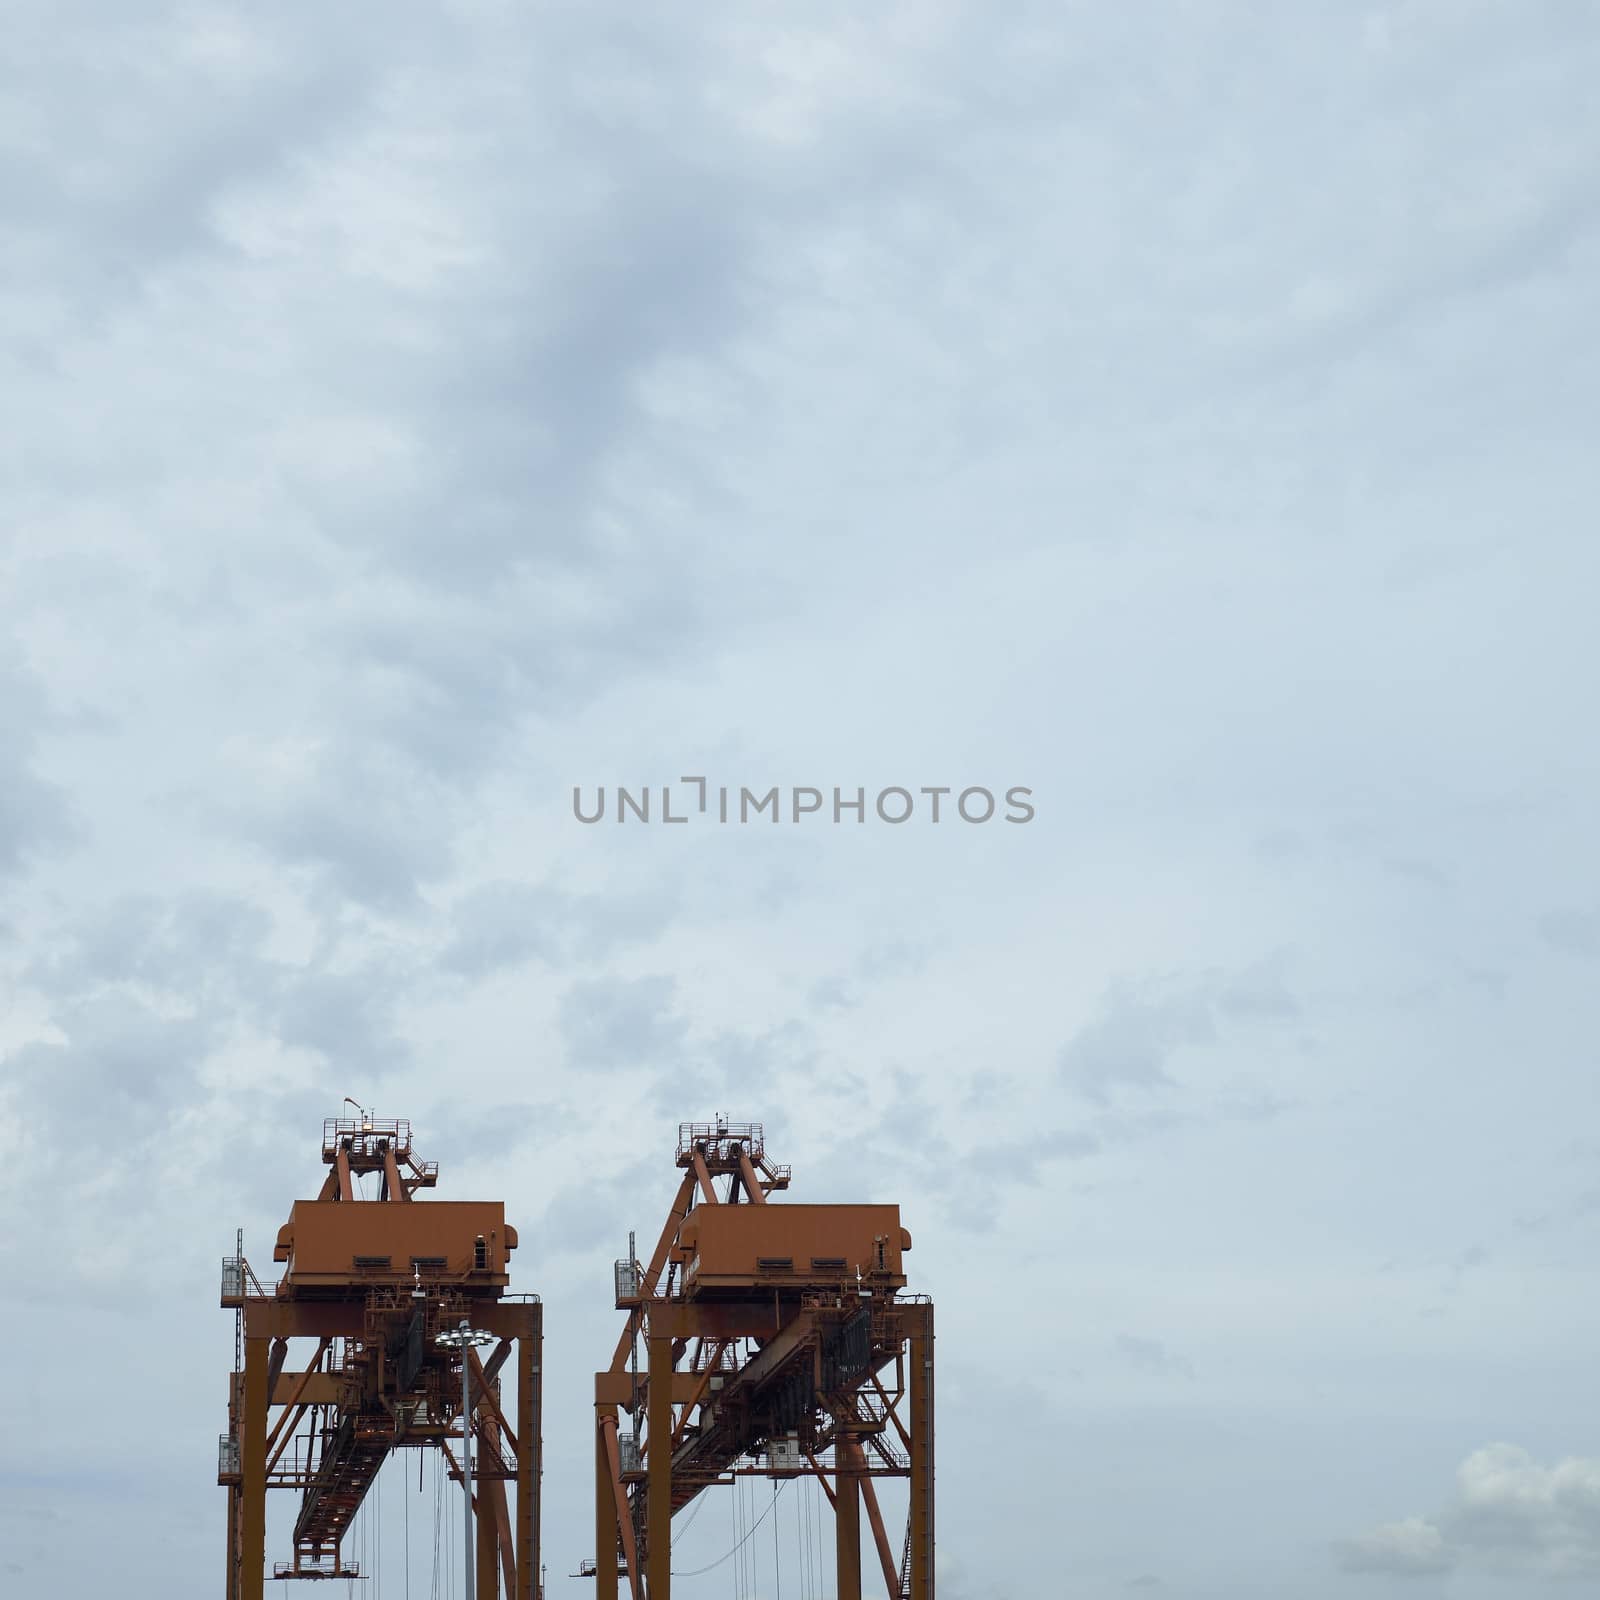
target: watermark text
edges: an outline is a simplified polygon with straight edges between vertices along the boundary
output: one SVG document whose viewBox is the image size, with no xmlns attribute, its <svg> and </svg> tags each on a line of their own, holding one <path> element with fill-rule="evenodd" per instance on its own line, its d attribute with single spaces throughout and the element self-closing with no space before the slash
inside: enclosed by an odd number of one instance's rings
<svg viewBox="0 0 1600 1600">
<path fill-rule="evenodd" d="M 719 825 L 880 823 L 894 826 L 914 822 L 936 825 L 954 821 L 977 826 L 997 820 L 1020 825 L 1034 820 L 1033 789 L 1015 785 L 999 790 L 984 786 L 888 786 L 880 789 L 773 785 L 761 790 L 741 785 L 712 785 L 705 776 L 680 776 L 676 785 L 572 787 L 572 814 L 581 823 L 686 825 L 703 819 Z"/>
</svg>

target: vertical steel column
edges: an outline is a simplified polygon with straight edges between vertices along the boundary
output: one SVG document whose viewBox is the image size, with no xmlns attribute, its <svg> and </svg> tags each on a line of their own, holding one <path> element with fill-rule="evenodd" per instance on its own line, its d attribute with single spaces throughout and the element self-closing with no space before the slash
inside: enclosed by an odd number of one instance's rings
<svg viewBox="0 0 1600 1600">
<path fill-rule="evenodd" d="M 227 1491 L 227 1560 L 225 1594 L 226 1600 L 239 1600 L 239 1555 L 241 1492 L 239 1482 L 229 1484 Z M 241 1437 L 242 1388 L 243 1384 L 243 1306 L 236 1309 L 235 1367 L 228 1380 L 228 1432 L 237 1443 Z M 240 1465 L 236 1455 L 232 1468 L 237 1472 Z M 235 1255 L 243 1255 L 241 1244 Z M 242 1242 L 242 1229 L 238 1235 Z"/>
<path fill-rule="evenodd" d="M 921 1307 L 920 1327 L 910 1340 L 911 1475 L 910 1484 L 911 1553 L 910 1583 L 912 1600 L 935 1600 L 934 1550 L 935 1546 L 934 1500 L 934 1309 L 930 1303 Z"/>
<path fill-rule="evenodd" d="M 648 1545 L 648 1600 L 670 1600 L 672 1492 L 672 1342 L 670 1336 L 658 1334 L 652 1326 L 648 1340 L 649 1391 L 647 1409 L 649 1451 L 647 1489 Z"/>
<path fill-rule="evenodd" d="M 238 1600 L 239 1564 L 238 1556 L 240 1493 L 238 1485 L 229 1485 L 227 1492 L 228 1499 L 226 1600 Z"/>
<path fill-rule="evenodd" d="M 475 1593 L 471 1453 L 473 1433 L 470 1394 L 470 1374 L 472 1347 L 464 1336 L 458 1347 L 461 1361 L 463 1382 L 462 1405 L 462 1474 L 464 1493 L 463 1534 L 463 1600 L 470 1600 Z M 460 1324 L 462 1335 L 466 1334 L 469 1324 L 464 1317 Z"/>
<path fill-rule="evenodd" d="M 867 1473 L 867 1460 L 861 1445 L 853 1442 L 852 1456 L 861 1473 L 860 1483 L 861 1495 L 885 1579 L 888 1600 L 900 1600 L 900 1579 L 895 1557 L 889 1541 L 881 1510 L 871 1477 Z"/>
<path fill-rule="evenodd" d="M 248 1335 L 245 1340 L 245 1367 L 243 1425 L 241 1441 L 242 1493 L 239 1594 L 241 1600 L 264 1600 L 266 1461 L 266 1441 L 269 1395 L 267 1383 L 270 1340 Z"/>
<path fill-rule="evenodd" d="M 596 1600 L 618 1600 L 617 1552 L 619 1545 L 619 1531 L 614 1491 L 606 1440 L 605 1418 L 609 1417 L 614 1427 L 618 1409 L 613 1405 L 597 1405 L 595 1435 L 596 1473 L 595 1502 Z"/>
<path fill-rule="evenodd" d="M 541 1378 L 539 1306 L 535 1306 L 529 1323 L 517 1341 L 517 1398 L 516 1593 L 512 1600 L 535 1600 L 540 1553 L 537 1533 L 541 1462 L 539 1445 L 540 1413 L 537 1390 Z"/>
<path fill-rule="evenodd" d="M 837 1600 L 861 1600 L 861 1557 L 859 1480 L 856 1473 L 850 1445 L 845 1436 L 841 1435 L 835 1439 L 836 1480 L 836 1556 Z"/>
<path fill-rule="evenodd" d="M 497 1523 L 490 1501 L 492 1484 L 486 1473 L 487 1438 L 481 1431 L 477 1478 L 478 1490 L 478 1508 L 476 1541 L 477 1558 L 476 1600 L 499 1600 L 499 1573 Z"/>
</svg>

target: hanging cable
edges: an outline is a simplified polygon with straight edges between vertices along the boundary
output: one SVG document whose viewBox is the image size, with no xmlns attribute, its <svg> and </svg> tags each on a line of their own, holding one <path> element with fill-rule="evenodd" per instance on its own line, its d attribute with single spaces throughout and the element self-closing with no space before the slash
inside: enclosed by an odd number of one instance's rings
<svg viewBox="0 0 1600 1600">
<path fill-rule="evenodd" d="M 775 1600 L 782 1600 L 781 1585 L 781 1567 L 779 1551 L 779 1519 L 773 1515 L 774 1547 Z M 775 1478 L 772 1482 L 772 1508 L 775 1512 L 779 1491 L 779 1484 Z"/>
<path fill-rule="evenodd" d="M 747 1536 L 744 1556 L 747 1592 L 755 1600 L 757 1593 L 757 1548 L 750 1536 L 758 1525 L 756 1517 L 756 1494 L 755 1479 L 747 1475 L 744 1481 L 746 1501 L 746 1522 Z"/>
<path fill-rule="evenodd" d="M 755 1600 L 754 1589 L 753 1551 L 748 1540 L 753 1530 L 753 1504 L 751 1494 L 752 1483 L 749 1476 L 742 1477 L 739 1485 L 743 1509 L 744 1539 L 740 1556 L 740 1563 L 744 1570 L 744 1586 L 747 1600 Z"/>
<path fill-rule="evenodd" d="M 765 1509 L 752 1525 L 745 1531 L 737 1544 L 716 1561 L 704 1567 L 687 1572 L 680 1572 L 674 1569 L 672 1575 L 676 1577 L 691 1577 L 698 1576 L 715 1569 L 742 1551 L 749 1540 L 771 1512 L 782 1492 L 781 1488 L 776 1492 L 771 1506 Z"/>
<path fill-rule="evenodd" d="M 797 1569 L 800 1581 L 801 1593 L 801 1600 L 811 1600 L 809 1569 L 806 1557 L 804 1533 L 805 1493 L 803 1488 L 796 1501 L 796 1537 Z"/>
<path fill-rule="evenodd" d="M 441 1467 L 440 1453 L 435 1451 L 433 1459 L 433 1481 L 434 1485 L 432 1545 L 432 1568 L 430 1600 L 442 1600 L 439 1593 L 440 1583 L 441 1531 L 440 1479 Z"/>
<path fill-rule="evenodd" d="M 709 1498 L 708 1493 L 702 1492 L 697 1498 L 689 1515 L 674 1531 L 674 1540 L 680 1539 L 687 1530 L 691 1526 Z"/>
<path fill-rule="evenodd" d="M 732 1524 L 735 1549 L 741 1544 L 740 1522 L 739 1481 L 735 1478 L 733 1484 L 734 1493 L 731 1500 Z M 736 1562 L 733 1571 L 735 1600 L 742 1600 L 742 1564 Z"/>
<path fill-rule="evenodd" d="M 825 1592 L 825 1572 L 826 1568 L 821 1527 L 823 1506 L 825 1499 L 819 1480 L 813 1475 L 808 1485 L 810 1491 L 807 1509 L 807 1533 L 813 1579 L 814 1600 L 822 1600 Z"/>
</svg>

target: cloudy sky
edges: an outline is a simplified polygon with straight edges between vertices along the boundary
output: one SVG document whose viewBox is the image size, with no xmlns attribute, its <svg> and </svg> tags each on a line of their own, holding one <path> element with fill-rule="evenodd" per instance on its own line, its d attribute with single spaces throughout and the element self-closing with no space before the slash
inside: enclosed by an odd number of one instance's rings
<svg viewBox="0 0 1600 1600">
<path fill-rule="evenodd" d="M 553 1600 L 591 1547 L 589 1376 L 615 1339 L 609 1262 L 665 1212 L 679 1118 L 760 1118 L 801 1199 L 894 1199 L 914 1237 L 913 1284 L 940 1302 L 940 1590 L 946 1600 L 1516 1597 L 1600 1570 L 1600 1181 L 1596 454 L 1600 16 L 1574 3 L 788 4 L 131 4 L 12 0 L 4 36 L 0 740 L 0 1588 L 141 1600 L 220 1593 L 224 1499 L 212 1476 L 234 1333 L 215 1291 L 237 1225 L 259 1270 L 290 1203 L 317 1186 L 320 1122 L 346 1095 L 412 1123 L 449 1196 L 504 1197 L 522 1233 L 516 1282 L 548 1303 L 545 1548 Z M 362 1531 L 392 1597 L 426 1581 L 434 1491 L 388 1472 Z M 1031 822 L 879 821 L 869 799 L 885 787 L 1031 788 Z M 725 1562 L 681 1593 L 809 1600 L 800 1503 L 749 1574 Z M 714 796 L 685 826 L 574 820 L 572 789 L 675 786 L 694 774 Z M 719 823 L 715 788 L 866 790 L 870 815 Z M 685 1568 L 725 1555 L 739 1514 L 724 1496 L 683 1537 Z"/>
</svg>

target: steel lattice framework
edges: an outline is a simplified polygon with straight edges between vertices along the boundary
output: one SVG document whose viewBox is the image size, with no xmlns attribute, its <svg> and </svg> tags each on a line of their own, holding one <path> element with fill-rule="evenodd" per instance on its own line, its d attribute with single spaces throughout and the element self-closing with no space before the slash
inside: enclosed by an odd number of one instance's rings
<svg viewBox="0 0 1600 1600">
<path fill-rule="evenodd" d="M 817 1476 L 835 1513 L 838 1600 L 861 1600 L 863 1510 L 891 1600 L 934 1600 L 934 1307 L 926 1297 L 906 1296 L 901 1256 L 911 1243 L 894 1205 L 815 1205 L 768 1202 L 789 1184 L 789 1169 L 768 1161 L 761 1124 L 681 1124 L 675 1160 L 683 1178 L 649 1262 L 630 1257 L 615 1264 L 615 1302 L 628 1318 L 609 1367 L 596 1375 L 596 1600 L 615 1600 L 624 1581 L 634 1600 L 670 1600 L 672 1517 L 708 1488 L 747 1473 L 773 1478 Z M 887 1476 L 910 1480 L 905 1538 L 898 1550 L 890 1542 L 874 1484 Z"/>
<path fill-rule="evenodd" d="M 316 1200 L 295 1202 L 273 1250 L 284 1275 L 270 1291 L 262 1287 L 240 1251 L 223 1262 L 221 1305 L 235 1310 L 238 1326 L 226 1432 L 220 1439 L 218 1481 L 228 1489 L 227 1600 L 262 1600 L 265 1580 L 265 1505 L 268 1488 L 300 1493 L 291 1560 L 274 1563 L 274 1578 L 354 1578 L 340 1545 L 389 1453 L 406 1448 L 438 1448 L 459 1484 L 463 1443 L 472 1439 L 477 1518 L 477 1600 L 534 1600 L 538 1596 L 542 1308 L 536 1296 L 508 1296 L 508 1257 L 518 1241 L 500 1202 L 418 1201 L 418 1192 L 437 1185 L 437 1165 L 416 1158 L 407 1121 L 379 1121 L 365 1115 L 324 1123 L 321 1157 L 329 1169 Z M 487 1359 L 441 1347 L 436 1336 L 466 1319 L 498 1338 Z M 500 1373 L 515 1354 L 516 1427 L 501 1409 Z M 473 1415 L 461 1417 L 461 1359 L 471 1361 Z M 300 1370 L 288 1369 L 292 1339 L 315 1340 L 315 1350 Z M 361 1196 L 369 1177 L 378 1197 Z"/>
</svg>

